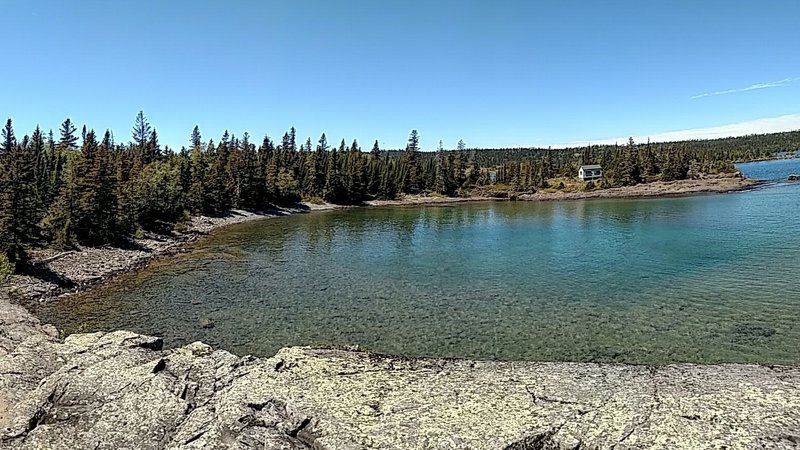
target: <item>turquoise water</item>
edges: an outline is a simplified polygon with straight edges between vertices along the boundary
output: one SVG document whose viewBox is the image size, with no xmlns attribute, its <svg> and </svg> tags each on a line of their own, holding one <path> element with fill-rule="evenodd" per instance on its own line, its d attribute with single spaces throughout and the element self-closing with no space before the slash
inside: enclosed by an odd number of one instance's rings
<svg viewBox="0 0 800 450">
<path fill-rule="evenodd" d="M 144 272 L 90 293 L 38 308 L 37 313 L 70 332 L 124 328 L 165 337 L 168 345 L 178 346 L 198 339 L 240 354 L 270 355 L 285 345 L 360 345 L 375 351 L 418 356 L 651 363 L 688 362 L 800 363 L 800 185 L 778 181 L 759 189 L 741 193 L 665 199 L 477 203 L 434 207 L 353 209 L 291 216 L 233 226 L 197 244 L 197 252 L 157 264 Z M 788 173 L 800 173 L 800 159 L 740 165 L 746 175 L 783 181 Z"/>
</svg>

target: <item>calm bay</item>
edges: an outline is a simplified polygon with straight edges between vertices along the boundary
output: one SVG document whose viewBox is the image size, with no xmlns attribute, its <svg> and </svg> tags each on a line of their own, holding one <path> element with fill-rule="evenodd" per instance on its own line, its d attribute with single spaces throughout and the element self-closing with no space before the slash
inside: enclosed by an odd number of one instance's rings
<svg viewBox="0 0 800 450">
<path fill-rule="evenodd" d="M 750 177 L 772 181 L 748 192 L 680 198 L 584 200 L 560 202 L 480 202 L 454 205 L 400 208 L 360 208 L 295 215 L 228 227 L 199 242 L 191 254 L 157 262 L 136 275 L 124 277 L 100 288 L 34 308 L 38 316 L 68 332 L 125 329 L 164 337 L 168 347 L 200 340 L 239 354 L 266 356 L 287 345 L 359 345 L 375 351 L 404 355 L 482 359 L 584 361 L 660 364 L 675 362 L 728 362 L 797 363 L 800 359 L 800 184 L 785 182 L 787 174 L 800 173 L 800 159 L 742 164 L 739 169 Z"/>
</svg>

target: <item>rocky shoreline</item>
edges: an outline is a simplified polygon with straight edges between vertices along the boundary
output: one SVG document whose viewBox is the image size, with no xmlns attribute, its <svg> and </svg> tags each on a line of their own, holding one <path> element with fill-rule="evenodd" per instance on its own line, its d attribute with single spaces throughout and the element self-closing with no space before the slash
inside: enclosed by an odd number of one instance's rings
<svg viewBox="0 0 800 450">
<path fill-rule="evenodd" d="M 512 198 L 492 196 L 453 197 L 433 196 L 412 196 L 408 195 L 396 200 L 376 200 L 365 202 L 366 206 L 391 206 L 395 207 L 459 203 L 481 201 L 513 200 L 526 201 L 559 201 L 588 199 L 677 197 L 708 194 L 716 194 L 742 191 L 752 189 L 760 185 L 759 181 L 743 177 L 738 173 L 732 173 L 705 177 L 700 179 L 668 181 L 659 181 L 615 188 L 598 189 L 576 192 L 557 192 L 542 191 L 534 193 L 520 193 Z"/>
<path fill-rule="evenodd" d="M 600 364 L 413 359 L 339 349 L 284 348 L 271 358 L 240 357 L 198 342 L 173 350 L 163 350 L 162 339 L 123 331 L 72 335 L 61 341 L 54 328 L 40 322 L 0 293 L 0 448 L 15 449 L 405 449 L 752 449 L 791 449 L 800 446 L 800 367 L 771 367 L 751 365 L 673 365 L 662 367 Z"/>
<path fill-rule="evenodd" d="M 225 215 L 217 217 L 197 216 L 192 218 L 185 231 L 168 235 L 159 235 L 148 233 L 137 239 L 130 239 L 127 246 L 82 247 L 71 251 L 61 252 L 46 250 L 36 252 L 32 258 L 33 268 L 27 275 L 16 275 L 12 277 L 9 289 L 13 296 L 24 301 L 42 301 L 90 289 L 121 274 L 137 270 L 160 258 L 189 251 L 188 247 L 193 241 L 222 227 L 243 222 L 321 210 L 339 209 L 348 207 L 329 204 L 300 203 L 292 206 L 261 211 L 234 210 Z M 757 186 L 759 182 L 731 174 L 695 180 L 684 180 L 668 182 L 655 182 L 624 187 L 575 192 L 543 192 L 519 195 L 515 200 L 534 201 L 553 201 L 604 198 L 630 198 L 684 196 L 711 193 L 722 193 L 746 190 Z M 483 196 L 466 197 L 416 196 L 407 195 L 397 200 L 376 200 L 364 202 L 366 207 L 407 207 L 425 205 L 443 205 L 469 202 L 509 200 L 505 198 Z"/>
<path fill-rule="evenodd" d="M 194 216 L 183 232 L 174 232 L 170 235 L 160 235 L 146 232 L 141 238 L 130 238 L 126 244 L 121 246 L 81 247 L 69 251 L 61 252 L 50 250 L 41 250 L 32 255 L 32 267 L 27 274 L 13 276 L 8 288 L 14 297 L 25 301 L 42 300 L 63 296 L 90 289 L 120 274 L 127 273 L 140 269 L 157 259 L 189 251 L 189 244 L 221 227 L 245 222 L 319 210 L 335 209 L 334 205 L 316 205 L 303 203 L 291 206 L 258 211 L 233 210 L 225 215 L 212 217 L 206 216 Z"/>
</svg>

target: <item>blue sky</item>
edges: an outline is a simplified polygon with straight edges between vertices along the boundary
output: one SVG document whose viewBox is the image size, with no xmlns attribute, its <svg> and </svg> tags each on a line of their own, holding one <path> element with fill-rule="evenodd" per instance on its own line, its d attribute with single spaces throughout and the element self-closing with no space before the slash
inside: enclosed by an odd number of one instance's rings
<svg viewBox="0 0 800 450">
<path fill-rule="evenodd" d="M 330 141 L 358 139 L 366 148 L 376 138 L 384 148 L 402 148 L 412 127 L 420 131 L 423 148 L 433 149 L 441 138 L 448 149 L 464 138 L 469 147 L 551 145 L 622 138 L 671 137 L 713 135 L 800 128 L 800 4 L 797 0 L 609 1 L 400 1 L 324 0 L 314 1 L 90 0 L 74 1 L 0 0 L 3 13 L 4 68 L 0 73 L 0 116 L 13 118 L 18 136 L 30 132 L 37 123 L 55 130 L 65 117 L 100 130 L 112 128 L 118 140 L 129 140 L 134 117 L 141 108 L 159 131 L 162 143 L 175 147 L 187 144 L 191 128 L 198 123 L 205 139 L 218 138 L 226 128 L 239 137 L 246 130 L 258 140 L 266 133 L 277 139 L 292 125 L 303 140 L 326 132 Z"/>
</svg>

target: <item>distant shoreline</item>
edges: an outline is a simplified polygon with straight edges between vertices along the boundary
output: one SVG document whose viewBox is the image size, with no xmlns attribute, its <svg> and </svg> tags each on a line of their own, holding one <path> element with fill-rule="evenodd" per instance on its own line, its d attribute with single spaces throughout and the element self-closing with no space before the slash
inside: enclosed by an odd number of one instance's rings
<svg viewBox="0 0 800 450">
<path fill-rule="evenodd" d="M 761 162 L 779 160 L 796 159 L 800 158 L 800 155 L 791 153 L 786 155 L 766 157 L 764 158 L 759 158 L 747 160 L 733 161 L 733 164 L 743 164 Z"/>
<path fill-rule="evenodd" d="M 607 199 L 677 197 L 748 190 L 759 185 L 757 181 L 730 174 L 697 180 L 685 180 L 644 183 L 638 185 L 578 192 L 540 192 L 529 194 L 521 194 L 508 198 L 493 196 L 455 197 L 427 196 L 405 196 L 396 200 L 373 200 L 357 206 L 302 203 L 286 207 L 257 211 L 234 210 L 225 215 L 217 217 L 197 216 L 193 217 L 185 232 L 167 236 L 148 233 L 140 239 L 132 239 L 126 248 L 108 246 L 98 247 L 83 247 L 70 251 L 41 250 L 34 253 L 32 275 L 14 275 L 7 289 L 15 298 L 26 301 L 46 301 L 93 289 L 123 274 L 135 273 L 157 260 L 191 251 L 190 245 L 199 239 L 227 226 L 251 221 L 317 211 L 366 207 L 405 207 L 447 205 L 470 202 L 493 201 L 558 201 L 588 199 Z"/>
<path fill-rule="evenodd" d="M 761 181 L 741 177 L 734 174 L 724 174 L 696 180 L 659 181 L 628 186 L 593 190 L 581 192 L 547 192 L 523 193 L 510 197 L 483 196 L 463 197 L 419 196 L 408 195 L 396 200 L 374 200 L 365 202 L 365 206 L 378 207 L 406 207 L 426 205 L 442 205 L 481 201 L 558 201 L 611 198 L 620 199 L 675 197 L 680 197 L 707 194 L 737 192 L 751 189 L 760 185 Z"/>
</svg>

